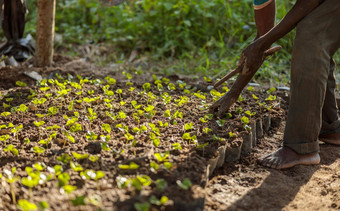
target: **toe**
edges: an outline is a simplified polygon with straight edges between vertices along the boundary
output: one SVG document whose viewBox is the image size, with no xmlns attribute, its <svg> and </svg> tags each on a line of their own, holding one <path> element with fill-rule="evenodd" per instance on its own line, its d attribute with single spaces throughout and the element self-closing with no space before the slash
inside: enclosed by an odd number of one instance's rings
<svg viewBox="0 0 340 211">
<path fill-rule="evenodd" d="M 270 164 L 272 160 L 272 157 L 270 156 L 268 157 L 264 159 L 263 158 L 262 164 L 263 166 L 270 167 Z"/>
</svg>

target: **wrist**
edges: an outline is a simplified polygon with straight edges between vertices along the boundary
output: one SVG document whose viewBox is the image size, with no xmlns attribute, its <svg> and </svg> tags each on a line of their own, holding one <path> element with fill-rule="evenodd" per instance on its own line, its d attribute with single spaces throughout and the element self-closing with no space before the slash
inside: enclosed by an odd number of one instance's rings
<svg viewBox="0 0 340 211">
<path fill-rule="evenodd" d="M 262 36 L 260 37 L 255 41 L 258 42 L 258 45 L 261 51 L 265 51 L 265 50 L 269 49 L 272 44 L 266 37 L 267 36 Z"/>
</svg>

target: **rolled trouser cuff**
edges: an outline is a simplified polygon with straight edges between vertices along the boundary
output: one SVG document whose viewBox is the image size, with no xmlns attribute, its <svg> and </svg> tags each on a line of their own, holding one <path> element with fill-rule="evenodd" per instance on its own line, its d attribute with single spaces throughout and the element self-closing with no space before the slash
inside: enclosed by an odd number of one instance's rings
<svg viewBox="0 0 340 211">
<path fill-rule="evenodd" d="M 319 152 L 319 143 L 317 139 L 316 141 L 305 143 L 299 143 L 295 144 L 291 143 L 284 143 L 284 146 L 288 147 L 295 151 L 296 153 L 301 154 L 306 154 L 315 153 Z"/>
</svg>

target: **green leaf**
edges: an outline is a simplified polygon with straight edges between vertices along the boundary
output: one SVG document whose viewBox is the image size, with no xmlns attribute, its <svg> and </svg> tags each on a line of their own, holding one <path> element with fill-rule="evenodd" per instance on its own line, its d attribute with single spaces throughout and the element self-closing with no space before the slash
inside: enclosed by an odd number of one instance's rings
<svg viewBox="0 0 340 211">
<path fill-rule="evenodd" d="M 18 81 L 16 81 L 16 85 L 22 87 L 24 87 L 28 85 L 24 82 Z"/>
<path fill-rule="evenodd" d="M 83 167 L 78 163 L 72 162 L 71 160 L 70 165 L 70 166 L 74 171 L 78 172 L 83 171 Z"/>
<path fill-rule="evenodd" d="M 169 170 L 172 168 L 173 164 L 170 162 L 165 162 L 163 163 L 166 169 Z"/>
<path fill-rule="evenodd" d="M 75 186 L 70 185 L 66 185 L 61 188 L 65 191 L 65 192 L 69 194 L 70 193 L 76 190 L 78 188 Z"/>
<path fill-rule="evenodd" d="M 41 147 L 37 146 L 35 146 L 34 148 L 33 146 L 33 150 L 36 154 L 40 154 L 44 153 L 45 149 Z"/>
<path fill-rule="evenodd" d="M 245 124 L 249 124 L 249 120 L 248 117 L 244 116 L 241 118 L 241 122 Z"/>
<path fill-rule="evenodd" d="M 73 206 L 77 206 L 86 205 L 85 200 L 85 195 L 81 195 L 83 196 L 76 196 L 76 198 L 71 200 L 70 200 Z"/>
<path fill-rule="evenodd" d="M 122 169 L 127 169 L 134 170 L 139 168 L 139 165 L 133 162 L 130 162 L 129 165 L 123 164 L 118 165 L 119 168 Z"/>
<path fill-rule="evenodd" d="M 220 119 L 216 121 L 219 126 L 222 127 L 223 127 L 226 121 L 227 120 Z"/>
<path fill-rule="evenodd" d="M 187 140 L 191 140 L 191 137 L 189 133 L 184 133 L 182 136 L 183 139 Z"/>
<path fill-rule="evenodd" d="M 185 124 L 185 128 L 186 132 L 188 130 L 194 129 L 194 126 L 192 122 L 190 123 Z"/>
<path fill-rule="evenodd" d="M 40 201 L 39 204 L 39 208 L 42 210 L 49 209 L 50 208 L 49 204 L 45 201 Z"/>
<path fill-rule="evenodd" d="M 176 181 L 177 185 L 182 188 L 182 189 L 187 190 L 192 186 L 192 184 L 189 178 L 185 178 L 183 181 L 183 182 L 179 180 Z"/>
<path fill-rule="evenodd" d="M 138 211 L 149 211 L 150 209 L 150 204 L 147 202 L 143 202 L 145 203 L 136 203 L 134 204 L 134 208 Z"/>
<path fill-rule="evenodd" d="M 35 204 L 30 202 L 25 199 L 20 199 L 18 202 L 18 208 L 24 211 L 26 211 L 37 210 L 38 208 Z"/>
<path fill-rule="evenodd" d="M 75 152 L 72 152 L 73 157 L 77 159 L 78 160 L 85 159 L 89 157 L 89 154 L 79 154 Z"/>
<path fill-rule="evenodd" d="M 151 141 L 153 141 L 153 145 L 156 147 L 158 147 L 160 143 L 160 139 L 159 138 L 155 138 Z"/>
<path fill-rule="evenodd" d="M 163 191 L 168 185 L 167 182 L 163 179 L 157 179 L 155 183 L 157 188 L 159 191 Z"/>
<path fill-rule="evenodd" d="M 154 156 L 159 162 L 161 162 L 165 161 L 168 157 L 170 152 L 168 151 L 164 153 L 155 153 Z"/>
<path fill-rule="evenodd" d="M 176 150 L 182 150 L 182 147 L 180 143 L 175 143 L 173 144 L 172 145 L 173 149 Z"/>
<path fill-rule="evenodd" d="M 111 131 L 111 126 L 108 124 L 102 124 L 102 130 L 107 133 L 110 133 Z"/>
</svg>

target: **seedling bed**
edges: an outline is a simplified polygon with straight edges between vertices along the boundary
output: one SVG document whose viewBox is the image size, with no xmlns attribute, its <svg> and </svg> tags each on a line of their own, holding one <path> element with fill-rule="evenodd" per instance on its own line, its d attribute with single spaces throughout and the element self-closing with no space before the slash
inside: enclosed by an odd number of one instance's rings
<svg viewBox="0 0 340 211">
<path fill-rule="evenodd" d="M 193 80 L 171 80 L 165 77 L 148 75 L 138 71 L 124 74 L 117 73 L 98 79 L 89 79 L 74 75 L 56 74 L 54 78 L 42 81 L 33 87 L 18 81 L 17 87 L 0 90 L 0 128 L 0 171 L 1 175 L 0 202 L 0 209 L 9 210 L 26 209 L 30 206 L 50 207 L 51 210 L 177 210 L 202 210 L 205 202 L 205 193 L 204 189 L 210 175 L 226 162 L 236 162 L 241 155 L 247 155 L 270 126 L 269 119 L 280 119 L 285 115 L 274 89 L 262 90 L 248 87 L 237 102 L 223 119 L 217 119 L 208 109 L 211 104 L 228 90 L 227 85 L 220 90 L 205 92 L 198 90 Z M 139 78 L 149 79 L 143 81 Z"/>
</svg>

